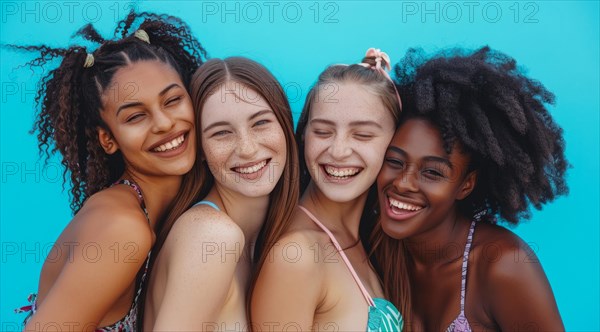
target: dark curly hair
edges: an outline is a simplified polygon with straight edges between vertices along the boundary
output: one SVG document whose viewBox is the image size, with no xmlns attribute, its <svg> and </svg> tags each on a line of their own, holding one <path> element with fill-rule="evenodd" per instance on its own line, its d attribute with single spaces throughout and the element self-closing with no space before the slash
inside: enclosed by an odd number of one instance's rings
<svg viewBox="0 0 600 332">
<path fill-rule="evenodd" d="M 436 125 L 440 130 L 446 152 L 450 153 L 453 142 L 458 142 L 471 159 L 471 170 L 478 169 L 478 180 L 474 191 L 458 205 L 468 218 L 480 212 L 514 224 L 530 217 L 529 207 L 530 203 L 537 209 L 557 196 L 569 192 L 564 174 L 569 166 L 564 154 L 565 146 L 561 128 L 554 122 L 545 104 L 554 104 L 554 95 L 539 82 L 527 77 L 512 58 L 486 46 L 472 53 L 459 49 L 444 51 L 428 59 L 422 50 L 410 49 L 403 60 L 395 66 L 397 86 L 405 107 L 401 121 L 416 117 L 424 118 Z"/>
<path fill-rule="evenodd" d="M 131 11 L 126 18 L 118 23 L 113 40 L 105 40 L 91 24 L 86 25 L 73 35 L 100 45 L 92 54 L 94 58 L 93 66 L 84 68 L 88 51 L 84 46 L 72 46 L 68 48 L 53 48 L 46 45 L 31 46 L 5 45 L 11 49 L 39 52 L 40 56 L 24 65 L 30 67 L 43 66 L 58 57 L 62 57 L 61 64 L 42 78 L 35 99 L 39 111 L 32 132 L 37 131 L 40 153 L 45 153 L 46 159 L 58 150 L 62 156 L 62 164 L 66 167 L 62 177 L 65 184 L 68 172 L 72 185 L 71 191 L 71 208 L 76 213 L 87 198 L 116 180 L 122 175 L 125 167 L 122 154 L 107 155 L 101 147 L 98 137 L 97 127 L 108 129 L 100 117 L 100 111 L 103 107 L 101 97 L 118 69 L 138 61 L 155 60 L 168 64 L 178 72 L 184 84 L 188 86 L 193 73 L 207 57 L 206 51 L 192 34 L 189 27 L 177 17 L 144 12 L 138 13 Z M 138 29 L 142 29 L 149 35 L 150 43 L 141 40 L 132 34 Z"/>
<path fill-rule="evenodd" d="M 513 225 L 518 224 L 521 219 L 530 217 L 529 204 L 540 210 L 542 204 L 551 201 L 557 196 L 568 193 L 565 174 L 569 165 L 564 154 L 565 145 L 561 129 L 553 120 L 545 105 L 554 103 L 554 95 L 539 82 L 526 77 L 522 70 L 518 68 L 514 59 L 502 53 L 484 47 L 474 52 L 457 49 L 443 51 L 429 58 L 425 56 L 422 50 L 410 49 L 404 58 L 395 66 L 396 82 L 404 107 L 400 119 L 401 123 L 413 118 L 422 118 L 434 124 L 440 131 L 446 152 L 450 153 L 455 143 L 472 158 L 469 171 L 478 170 L 477 183 L 472 193 L 458 205 L 460 212 L 469 218 L 477 218 L 489 222 L 496 222 L 496 217 Z M 381 276 L 387 296 L 401 311 L 409 330 L 412 322 L 411 293 L 405 261 L 408 254 L 403 242 L 387 236 L 378 223 L 372 237 L 372 241 L 378 270 Z"/>
</svg>

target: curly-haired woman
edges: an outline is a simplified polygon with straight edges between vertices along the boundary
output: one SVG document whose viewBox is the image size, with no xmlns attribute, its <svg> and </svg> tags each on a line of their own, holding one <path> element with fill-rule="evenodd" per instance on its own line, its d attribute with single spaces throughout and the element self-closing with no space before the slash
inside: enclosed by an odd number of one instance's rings
<svg viewBox="0 0 600 332">
<path fill-rule="evenodd" d="M 206 56 L 206 52 L 190 32 L 186 24 L 174 17 L 145 13 L 130 13 L 117 27 L 114 40 L 106 40 L 89 24 L 76 34 L 101 46 L 92 52 L 81 46 L 58 49 L 41 46 L 11 46 L 17 49 L 40 52 L 40 57 L 30 62 L 29 66 L 40 66 L 57 57 L 63 58 L 60 65 L 43 78 L 36 98 L 40 111 L 36 121 L 40 149 L 50 154 L 58 149 L 72 184 L 72 208 L 76 215 L 60 235 L 42 268 L 37 295 L 30 296 L 31 304 L 19 310 L 31 312 L 26 319 L 25 330 L 67 329 L 72 330 L 135 331 L 139 297 L 156 232 L 180 187 L 183 175 L 191 169 L 196 155 L 194 116 L 192 103 L 187 88 L 192 74 Z"/>
<path fill-rule="evenodd" d="M 375 246 L 386 289 L 393 302 L 400 307 L 409 331 L 529 330 L 542 331 L 564 330 L 551 288 L 541 266 L 530 249 L 518 236 L 493 222 L 498 218 L 513 224 L 529 216 L 529 205 L 539 208 L 559 195 L 567 192 L 565 174 L 568 164 L 565 158 L 562 131 L 552 118 L 544 104 L 553 102 L 554 96 L 539 83 L 521 74 L 512 58 L 486 47 L 470 54 L 460 50 L 451 50 L 425 60 L 413 49 L 396 68 L 399 89 L 404 105 L 399 127 L 387 150 L 384 164 L 377 180 L 380 208 L 380 231 Z"/>
</svg>

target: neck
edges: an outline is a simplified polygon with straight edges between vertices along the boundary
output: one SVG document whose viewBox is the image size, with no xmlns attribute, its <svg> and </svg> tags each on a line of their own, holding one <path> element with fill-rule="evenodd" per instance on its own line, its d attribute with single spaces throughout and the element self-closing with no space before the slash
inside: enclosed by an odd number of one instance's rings
<svg viewBox="0 0 600 332">
<path fill-rule="evenodd" d="M 125 172 L 121 178 L 133 180 L 139 185 L 143 195 L 152 228 L 156 230 L 156 225 L 166 216 L 169 207 L 179 190 L 181 184 L 182 176 L 163 176 L 151 177 L 143 176 L 130 172 Z"/>
<path fill-rule="evenodd" d="M 300 200 L 300 204 L 309 210 L 333 233 L 338 234 L 346 238 L 350 238 L 350 241 L 356 241 L 359 237 L 359 229 L 361 216 L 363 211 L 367 196 L 367 191 L 354 199 L 346 202 L 337 202 L 330 199 L 324 195 L 311 180 Z"/>
<path fill-rule="evenodd" d="M 408 251 L 410 257 L 414 265 L 418 267 L 435 267 L 443 265 L 461 258 L 463 254 L 470 223 L 468 219 L 460 216 L 454 210 L 453 213 L 449 213 L 445 219 L 434 228 L 412 237 L 405 239 L 404 243 Z"/>
<path fill-rule="evenodd" d="M 232 192 L 215 184 L 205 199 L 213 202 L 222 207 L 224 212 L 240 227 L 244 234 L 245 242 L 244 253 L 251 253 L 259 233 L 265 221 L 269 206 L 269 196 L 253 197 L 248 197 L 235 192 Z"/>
</svg>

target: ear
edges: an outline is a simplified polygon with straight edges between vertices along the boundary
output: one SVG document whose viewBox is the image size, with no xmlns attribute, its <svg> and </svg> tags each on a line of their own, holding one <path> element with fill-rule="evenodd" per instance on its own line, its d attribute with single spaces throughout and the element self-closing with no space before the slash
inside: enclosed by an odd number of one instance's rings
<svg viewBox="0 0 600 332">
<path fill-rule="evenodd" d="M 111 155 L 115 153 L 119 148 L 117 143 L 112 135 L 108 130 L 101 127 L 97 127 L 99 141 L 102 147 L 107 154 Z"/>
<path fill-rule="evenodd" d="M 464 179 L 460 189 L 457 196 L 457 200 L 460 200 L 464 199 L 469 196 L 474 189 L 477 182 L 477 171 L 475 170 L 469 173 Z"/>
</svg>

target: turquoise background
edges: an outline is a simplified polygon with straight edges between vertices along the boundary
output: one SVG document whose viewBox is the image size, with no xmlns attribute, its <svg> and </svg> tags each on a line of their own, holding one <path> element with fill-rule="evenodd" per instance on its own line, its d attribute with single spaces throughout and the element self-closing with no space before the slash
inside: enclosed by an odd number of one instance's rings
<svg viewBox="0 0 600 332">
<path fill-rule="evenodd" d="M 532 219 L 513 229 L 534 248 L 552 285 L 567 331 L 599 331 L 599 285 L 599 5 L 598 1 L 450 2 L 395 1 L 365 2 L 361 1 L 231 2 L 153 1 L 134 4 L 141 9 L 174 15 L 186 20 L 212 57 L 246 56 L 261 62 L 273 72 L 286 88 L 297 119 L 308 89 L 327 64 L 358 62 L 368 47 L 377 47 L 387 52 L 395 63 L 409 47 L 422 47 L 429 52 L 452 46 L 476 48 L 487 44 L 512 56 L 535 78 L 556 94 L 558 103 L 551 110 L 556 120 L 564 129 L 568 158 L 574 167 L 569 172 L 570 194 L 535 212 Z M 58 160 L 54 157 L 46 167 L 38 157 L 36 137 L 27 133 L 33 124 L 35 86 L 41 73 L 14 69 L 32 56 L 2 49 L 0 130 L 1 178 L 0 237 L 1 247 L 0 330 L 16 330 L 22 316 L 13 314 L 12 309 L 25 304 L 26 295 L 37 289 L 38 276 L 44 259 L 53 242 L 71 218 L 67 193 L 63 191 Z M 111 1 L 91 2 L 23 2 L 1 1 L 1 43 L 69 45 L 71 33 L 86 23 L 93 22 L 106 38 L 111 36 L 116 22 L 125 15 L 132 3 Z"/>
</svg>

